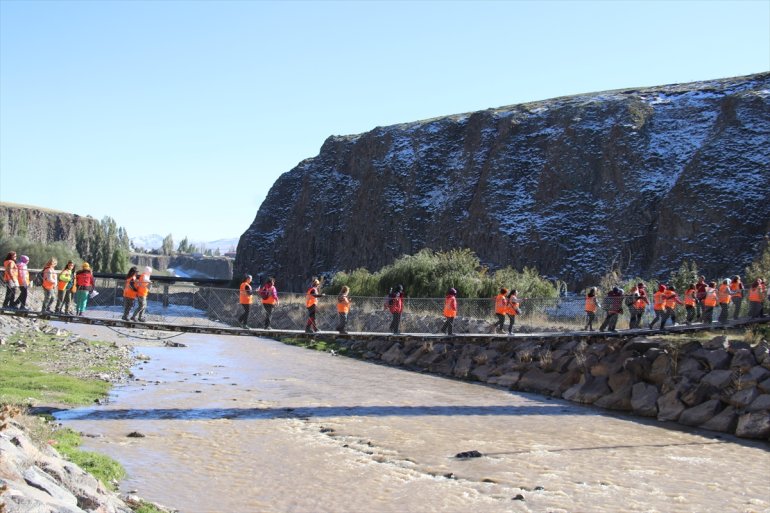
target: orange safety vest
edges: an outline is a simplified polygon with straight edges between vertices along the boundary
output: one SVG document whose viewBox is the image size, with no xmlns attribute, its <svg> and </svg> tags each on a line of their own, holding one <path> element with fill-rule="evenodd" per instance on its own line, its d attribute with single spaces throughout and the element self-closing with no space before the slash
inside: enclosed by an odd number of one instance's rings
<svg viewBox="0 0 770 513">
<path fill-rule="evenodd" d="M 495 299 L 495 313 L 505 315 L 507 308 L 507 302 L 505 294 L 498 294 Z"/>
<path fill-rule="evenodd" d="M 703 301 L 704 305 L 708 307 L 712 307 L 716 306 L 717 302 L 717 293 L 715 289 L 708 286 L 705 291 L 706 295 Z"/>
<path fill-rule="evenodd" d="M 251 286 L 248 282 L 244 281 L 240 286 L 239 291 L 239 304 L 252 304 Z"/>
<path fill-rule="evenodd" d="M 665 308 L 671 308 L 671 309 L 675 308 L 676 304 L 676 293 L 672 291 L 668 291 L 664 292 L 664 304 Z"/>
<path fill-rule="evenodd" d="M 508 315 L 514 316 L 518 315 L 519 311 L 519 301 L 516 296 L 512 296 L 508 301 L 507 312 Z"/>
<path fill-rule="evenodd" d="M 316 287 L 312 287 L 307 290 L 306 295 L 306 307 L 309 308 L 315 305 L 317 305 L 318 301 L 318 299 L 314 295 L 318 293 Z"/>
<path fill-rule="evenodd" d="M 689 306 L 694 307 L 696 304 L 696 289 L 692 288 L 693 289 L 687 289 L 685 292 L 684 300 L 685 306 Z"/>
<path fill-rule="evenodd" d="M 26 287 L 30 285 L 29 276 L 29 272 L 26 265 L 22 264 L 17 266 L 18 274 L 18 283 L 20 287 Z"/>
<path fill-rule="evenodd" d="M 346 296 L 338 296 L 337 309 L 338 313 L 342 313 L 346 314 L 349 313 L 350 307 L 350 299 Z"/>
<path fill-rule="evenodd" d="M 72 276 L 73 270 L 65 268 L 59 274 L 58 279 L 57 290 L 62 291 L 66 289 L 72 280 Z"/>
<path fill-rule="evenodd" d="M 750 302 L 762 302 L 762 298 L 761 294 L 760 289 L 759 287 L 751 287 L 749 291 L 749 295 L 748 298 Z"/>
<path fill-rule="evenodd" d="M 457 311 L 457 301 L 455 296 L 450 295 L 445 297 L 445 303 L 443 313 L 445 317 L 452 318 L 456 317 Z"/>
<path fill-rule="evenodd" d="M 729 286 L 723 283 L 723 284 L 719 285 L 718 290 L 718 299 L 720 304 L 729 304 L 731 300 L 730 291 Z"/>
<path fill-rule="evenodd" d="M 588 312 L 594 313 L 597 309 L 597 305 L 596 296 L 586 296 L 585 299 L 585 311 Z"/>
<path fill-rule="evenodd" d="M 48 266 L 43 269 L 43 285 L 44 289 L 49 290 L 53 289 L 57 282 L 57 278 L 55 270 L 53 266 Z"/>
<path fill-rule="evenodd" d="M 137 295 L 137 291 L 132 288 L 131 285 L 136 283 L 136 275 L 132 275 L 130 278 L 126 278 L 124 286 L 123 295 L 124 298 L 132 299 L 136 299 Z"/>
<path fill-rule="evenodd" d="M 150 274 L 144 273 L 139 276 L 136 283 L 138 291 L 138 297 L 147 297 L 149 293 L 150 283 L 151 283 Z"/>
<path fill-rule="evenodd" d="M 634 307 L 637 309 L 644 309 L 647 303 L 648 303 L 646 295 L 642 295 L 642 291 L 639 291 L 640 296 L 639 297 L 634 303 Z"/>
<path fill-rule="evenodd" d="M 18 282 L 18 270 L 16 262 L 13 260 L 9 259 L 4 262 L 4 272 L 3 279 L 6 283 L 11 281 Z"/>
<path fill-rule="evenodd" d="M 659 311 L 664 310 L 665 306 L 664 297 L 664 293 L 660 291 L 653 293 L 653 306 L 654 310 Z"/>
<path fill-rule="evenodd" d="M 733 293 L 732 297 L 737 298 L 742 298 L 742 283 L 739 281 L 735 281 L 730 283 L 730 289 Z"/>
</svg>

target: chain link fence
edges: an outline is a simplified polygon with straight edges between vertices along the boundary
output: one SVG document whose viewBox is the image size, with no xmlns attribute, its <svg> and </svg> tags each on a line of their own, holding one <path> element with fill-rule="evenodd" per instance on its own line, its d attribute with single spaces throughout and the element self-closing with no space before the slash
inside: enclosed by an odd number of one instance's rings
<svg viewBox="0 0 770 513">
<path fill-rule="evenodd" d="M 239 302 L 239 291 L 235 289 L 201 287 L 190 284 L 172 284 L 156 283 L 150 291 L 145 321 L 190 326 L 237 326 L 243 310 Z M 584 328 L 586 319 L 584 308 L 585 302 L 583 296 L 565 296 L 557 298 L 520 298 L 520 315 L 516 316 L 514 331 L 521 332 L 579 331 Z M 412 298 L 406 297 L 399 330 L 403 333 L 439 333 L 444 320 L 443 314 L 444 298 Z M 351 297 L 351 306 L 346 329 L 351 332 L 388 333 L 393 315 L 386 309 L 386 297 Z M 458 298 L 458 312 L 453 331 L 459 334 L 486 334 L 495 333 L 494 299 Z M 86 316 L 119 319 L 123 314 L 123 279 L 96 278 L 96 290 L 98 294 L 89 299 Z M 304 293 L 279 293 L 279 301 L 272 313 L 271 328 L 278 330 L 304 330 L 308 319 Z M 316 324 L 321 331 L 336 331 L 339 320 L 336 305 L 336 296 L 318 297 Z M 254 295 L 248 323 L 249 328 L 263 328 L 265 312 L 258 295 Z M 27 306 L 30 310 L 40 311 L 44 292 L 42 287 L 29 287 Z M 649 305 L 642 318 L 642 327 L 646 327 L 655 314 Z M 619 318 L 618 329 L 628 328 L 628 308 L 624 306 L 624 314 Z M 676 322 L 683 323 L 685 315 L 684 307 L 677 305 Z M 606 313 L 599 308 L 593 329 L 598 328 Z M 746 316 L 747 301 L 743 301 L 741 315 Z M 505 329 L 506 333 L 511 319 L 505 317 Z M 732 320 L 734 306 L 730 304 L 730 317 Z M 74 299 L 69 310 L 74 311 Z"/>
</svg>

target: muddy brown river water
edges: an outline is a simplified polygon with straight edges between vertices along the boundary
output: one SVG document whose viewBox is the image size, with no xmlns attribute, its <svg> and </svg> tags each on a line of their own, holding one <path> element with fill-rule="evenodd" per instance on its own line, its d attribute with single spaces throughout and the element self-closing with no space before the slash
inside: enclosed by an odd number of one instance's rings
<svg viewBox="0 0 770 513">
<path fill-rule="evenodd" d="M 680 429 L 656 421 L 609 415 L 599 410 L 562 401 L 411 372 L 284 345 L 269 339 L 186 335 L 176 339 L 187 344 L 187 348 L 139 347 L 152 360 L 135 368 L 136 380 L 115 390 L 106 406 L 72 410 L 59 415 L 64 424 L 87 434 L 86 449 L 105 453 L 122 462 L 130 475 L 120 487 L 187 513 L 379 512 L 770 512 L 770 445 L 701 431 Z M 476 450 L 484 456 L 458 460 L 456 453 Z M 144 434 L 143 438 L 127 437 L 132 431 Z"/>
</svg>

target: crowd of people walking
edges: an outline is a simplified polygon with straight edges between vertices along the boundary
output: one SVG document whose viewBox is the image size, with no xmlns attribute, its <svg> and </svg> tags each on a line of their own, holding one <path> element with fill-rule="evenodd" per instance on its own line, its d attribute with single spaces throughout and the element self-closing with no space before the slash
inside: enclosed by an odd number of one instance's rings
<svg viewBox="0 0 770 513">
<path fill-rule="evenodd" d="M 705 324 L 726 323 L 743 315 L 753 318 L 763 317 L 765 313 L 764 302 L 769 299 L 766 282 L 759 277 L 746 287 L 739 276 L 709 282 L 701 275 L 680 294 L 672 284 L 659 283 L 654 292 L 649 292 L 644 282 L 636 283 L 625 291 L 617 285 L 603 294 L 596 286 L 586 290 L 584 298 L 585 322 L 583 330 L 594 331 L 598 315 L 605 313 L 597 330 L 615 332 L 623 315 L 628 313 L 628 329 L 663 329 L 680 324 L 690 325 L 696 322 Z M 49 314 L 73 315 L 71 308 L 74 303 L 74 315 L 82 316 L 87 308 L 89 299 L 97 294 L 94 274 L 86 261 L 76 271 L 74 262 L 68 261 L 61 270 L 57 270 L 57 258 L 48 259 L 34 280 L 30 280 L 29 257 L 11 251 L 4 260 L 3 279 L 6 288 L 3 309 L 28 310 L 29 288 L 36 284 L 42 288 L 41 312 Z M 241 310 L 236 322 L 242 327 L 247 328 L 255 296 L 260 300 L 263 313 L 259 325 L 263 329 L 272 330 L 272 318 L 279 301 L 275 278 L 270 277 L 257 287 L 251 275 L 245 275 L 237 294 Z M 519 298 L 518 290 L 501 287 L 492 301 L 494 320 L 491 330 L 499 334 L 513 334 L 517 327 L 517 318 L 529 321 L 539 299 Z M 147 303 L 152 284 L 152 268 L 147 266 L 141 272 L 134 266 L 127 273 L 123 287 L 123 321 L 146 322 Z M 400 334 L 407 296 L 404 287 L 399 284 L 388 291 L 383 307 L 390 315 L 389 333 Z M 443 303 L 443 322 L 437 332 L 452 336 L 457 328 L 456 320 L 468 306 L 458 299 L 458 291 L 452 286 L 446 292 Z M 304 329 L 306 333 L 318 333 L 319 300 L 327 295 L 321 291 L 321 281 L 313 278 L 304 295 L 306 317 Z M 349 287 L 343 286 L 336 298 L 337 320 L 335 330 L 343 334 L 348 332 L 349 320 L 352 304 Z M 476 309 L 470 316 L 477 318 L 480 312 Z M 528 314 L 522 317 L 523 309 Z"/>
</svg>

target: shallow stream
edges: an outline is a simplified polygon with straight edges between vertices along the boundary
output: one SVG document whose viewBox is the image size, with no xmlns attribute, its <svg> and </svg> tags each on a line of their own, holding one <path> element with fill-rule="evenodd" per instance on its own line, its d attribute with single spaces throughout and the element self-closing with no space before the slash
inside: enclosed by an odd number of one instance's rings
<svg viewBox="0 0 770 513">
<path fill-rule="evenodd" d="M 183 335 L 186 348 L 145 347 L 137 349 L 152 359 L 135 369 L 136 380 L 115 390 L 107 406 L 72 410 L 58 415 L 65 425 L 86 433 L 86 449 L 107 453 L 121 462 L 130 474 L 121 487 L 186 513 L 361 512 L 770 512 L 770 446 L 705 432 L 687 431 L 654 421 L 609 415 L 599 410 L 556 400 L 396 369 L 285 345 L 260 338 Z M 484 456 L 458 460 L 456 453 L 476 450 Z M 138 438 L 126 436 L 134 431 L 146 436 Z"/>
</svg>

